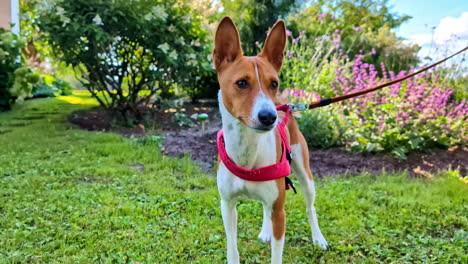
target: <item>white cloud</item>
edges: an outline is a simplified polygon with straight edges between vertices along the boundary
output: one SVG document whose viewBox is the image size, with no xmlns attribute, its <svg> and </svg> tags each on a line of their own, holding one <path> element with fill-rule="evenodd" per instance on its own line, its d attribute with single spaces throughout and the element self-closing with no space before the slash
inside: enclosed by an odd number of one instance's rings
<svg viewBox="0 0 468 264">
<path fill-rule="evenodd" d="M 404 42 L 406 42 L 420 45 L 421 46 L 432 42 L 432 35 L 430 34 L 417 34 L 412 36 L 411 36 L 410 40 Z"/>
<path fill-rule="evenodd" d="M 454 17 L 448 16 L 441 19 L 438 25 L 434 28 L 433 32 L 424 34 L 424 33 L 411 36 L 409 40 L 404 42 L 408 43 L 418 44 L 421 48 L 418 55 L 424 62 L 426 57 L 430 57 L 432 61 L 440 59 L 460 50 L 468 45 L 468 12 L 464 12 L 458 17 Z M 459 63 L 466 64 L 461 60 L 464 56 L 458 56 L 458 57 L 451 59 L 449 63 Z"/>
<path fill-rule="evenodd" d="M 434 34 L 434 38 L 437 44 L 443 44 L 447 41 L 449 41 L 453 39 L 468 40 L 468 12 L 464 12 L 459 18 L 449 17 L 442 18 L 439 24 L 436 28 Z"/>
<path fill-rule="evenodd" d="M 460 41 L 466 42 L 468 39 L 468 12 L 463 12 L 460 17 L 452 17 L 450 16 L 442 18 L 439 23 L 435 28 L 433 34 L 428 33 L 426 34 L 418 34 L 411 36 L 409 42 L 417 44 L 421 46 L 428 44 L 433 44 L 440 45 L 447 44 L 447 42 Z"/>
</svg>

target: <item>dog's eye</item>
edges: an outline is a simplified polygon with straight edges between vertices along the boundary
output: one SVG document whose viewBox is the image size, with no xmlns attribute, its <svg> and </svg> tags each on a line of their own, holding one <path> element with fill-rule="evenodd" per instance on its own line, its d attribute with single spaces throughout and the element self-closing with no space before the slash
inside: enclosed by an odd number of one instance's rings
<svg viewBox="0 0 468 264">
<path fill-rule="evenodd" d="M 275 81 L 272 81 L 271 84 L 271 89 L 275 90 L 276 88 L 277 90 L 278 85 L 279 84 Z"/>
<path fill-rule="evenodd" d="M 236 82 L 236 85 L 241 89 L 245 89 L 249 87 L 248 84 L 249 83 L 245 80 L 240 80 Z"/>
</svg>

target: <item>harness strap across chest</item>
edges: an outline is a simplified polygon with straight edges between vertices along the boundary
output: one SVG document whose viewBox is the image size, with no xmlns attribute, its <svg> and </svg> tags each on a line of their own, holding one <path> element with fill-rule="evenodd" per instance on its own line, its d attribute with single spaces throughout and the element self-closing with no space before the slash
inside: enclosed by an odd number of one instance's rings
<svg viewBox="0 0 468 264">
<path fill-rule="evenodd" d="M 217 135 L 217 142 L 218 152 L 222 162 L 231 173 L 242 179 L 249 181 L 269 181 L 285 177 L 291 174 L 290 161 L 290 157 L 291 149 L 288 143 L 286 128 L 290 113 L 290 109 L 288 105 L 282 105 L 275 108 L 279 111 L 285 111 L 285 116 L 281 122 L 276 126 L 281 138 L 282 150 L 282 154 L 279 162 L 271 165 L 255 169 L 249 170 L 244 169 L 236 165 L 229 157 L 226 151 L 224 140 L 224 136 L 222 128 Z M 285 189 L 289 189 L 289 184 L 287 184 Z"/>
</svg>

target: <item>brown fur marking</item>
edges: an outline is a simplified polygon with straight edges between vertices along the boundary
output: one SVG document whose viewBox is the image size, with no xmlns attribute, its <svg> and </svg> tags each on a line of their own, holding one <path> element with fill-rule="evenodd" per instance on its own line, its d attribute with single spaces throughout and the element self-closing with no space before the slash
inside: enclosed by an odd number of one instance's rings
<svg viewBox="0 0 468 264">
<path fill-rule="evenodd" d="M 285 182 L 284 178 L 276 179 L 276 183 L 278 188 L 278 198 L 274 203 L 272 209 L 272 221 L 273 235 L 276 240 L 280 240 L 285 234 L 286 214 L 284 209 L 285 199 Z"/>
</svg>

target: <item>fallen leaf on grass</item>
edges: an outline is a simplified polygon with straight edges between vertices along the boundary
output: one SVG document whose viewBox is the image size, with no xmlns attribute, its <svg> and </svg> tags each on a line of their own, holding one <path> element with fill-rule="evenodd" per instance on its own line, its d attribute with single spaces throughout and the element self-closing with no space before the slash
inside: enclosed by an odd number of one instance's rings
<svg viewBox="0 0 468 264">
<path fill-rule="evenodd" d="M 417 167 L 413 169 L 414 174 L 418 176 L 422 176 L 426 178 L 431 180 L 433 179 L 433 175 L 429 172 L 421 169 L 420 166 Z"/>
</svg>

